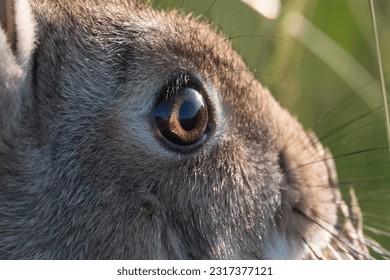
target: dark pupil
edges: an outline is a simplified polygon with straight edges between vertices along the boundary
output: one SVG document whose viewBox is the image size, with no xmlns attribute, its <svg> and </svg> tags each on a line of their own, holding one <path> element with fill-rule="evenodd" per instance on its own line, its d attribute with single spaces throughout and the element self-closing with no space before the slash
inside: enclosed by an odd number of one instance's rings
<svg viewBox="0 0 390 280">
<path fill-rule="evenodd" d="M 201 108 L 203 104 L 198 104 L 191 100 L 192 101 L 187 101 L 183 102 L 180 108 L 179 113 L 179 121 L 183 129 L 187 131 L 190 131 L 196 127 L 198 120 L 198 113 Z"/>
<path fill-rule="evenodd" d="M 179 145 L 190 145 L 195 143 L 202 139 L 208 127 L 208 115 L 207 106 L 201 94 L 197 90 L 188 87 L 181 90 L 178 95 L 167 98 L 163 98 L 157 102 L 153 111 L 153 115 L 158 129 L 163 136 L 172 143 Z"/>
</svg>

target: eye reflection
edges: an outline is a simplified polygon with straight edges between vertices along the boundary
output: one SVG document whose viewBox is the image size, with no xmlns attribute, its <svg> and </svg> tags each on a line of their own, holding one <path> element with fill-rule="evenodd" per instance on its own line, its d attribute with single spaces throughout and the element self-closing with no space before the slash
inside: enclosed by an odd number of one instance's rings
<svg viewBox="0 0 390 280">
<path fill-rule="evenodd" d="M 158 101 L 153 111 L 153 115 L 158 129 L 163 137 L 164 137 L 173 144 L 184 146 L 193 144 L 199 141 L 203 138 L 208 126 L 208 113 L 207 106 L 201 94 L 195 89 L 187 87 L 182 89 L 180 93 L 171 98 L 165 99 L 163 98 Z"/>
</svg>

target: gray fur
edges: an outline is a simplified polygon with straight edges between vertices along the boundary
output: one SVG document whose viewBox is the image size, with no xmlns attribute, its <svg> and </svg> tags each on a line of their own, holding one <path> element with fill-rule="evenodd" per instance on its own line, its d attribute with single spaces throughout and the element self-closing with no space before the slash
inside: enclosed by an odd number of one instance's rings
<svg viewBox="0 0 390 280">
<path fill-rule="evenodd" d="M 246 69 L 241 59 L 226 41 L 205 24 L 173 12 L 168 13 L 153 11 L 147 6 L 131 2 L 77 1 L 29 0 L 34 20 L 29 28 L 34 28 L 33 43 L 17 41 L 17 48 L 24 48 L 23 55 L 12 51 L 5 39 L 5 32 L 0 31 L 0 259 L 229 259 L 308 258 L 312 250 L 323 250 L 331 239 L 331 233 L 336 233 L 337 207 L 340 201 L 339 191 L 329 173 L 334 173 L 332 164 L 325 161 L 326 153 L 288 112 L 278 105 L 268 91 L 247 71 L 235 72 L 231 69 Z M 190 153 L 177 153 L 167 149 L 158 141 L 151 125 L 151 111 L 161 88 L 173 77 L 187 72 L 202 80 L 211 101 L 216 124 L 215 132 L 205 145 Z M 20 31 L 25 27 L 19 23 Z"/>
</svg>

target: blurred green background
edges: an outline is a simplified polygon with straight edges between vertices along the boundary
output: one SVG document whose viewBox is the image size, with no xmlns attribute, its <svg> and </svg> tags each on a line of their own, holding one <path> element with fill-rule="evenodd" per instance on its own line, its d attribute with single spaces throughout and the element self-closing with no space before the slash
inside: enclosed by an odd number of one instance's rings
<svg viewBox="0 0 390 280">
<path fill-rule="evenodd" d="M 210 22 L 215 28 L 230 37 L 240 36 L 231 40 L 233 45 L 263 84 L 270 88 L 277 100 L 300 120 L 307 129 L 314 130 L 325 146 L 331 150 L 336 162 L 340 185 L 346 194 L 349 186 L 354 186 L 363 214 L 366 234 L 390 251 L 390 165 L 382 96 L 380 90 L 378 65 L 376 56 L 374 36 L 368 0 L 283 0 L 280 16 L 273 20 L 266 18 L 239 0 L 184 0 L 152 1 L 156 7 L 166 9 L 176 8 L 186 13 L 192 13 Z M 390 0 L 375 0 L 375 6 L 386 85 L 390 89 Z"/>
</svg>

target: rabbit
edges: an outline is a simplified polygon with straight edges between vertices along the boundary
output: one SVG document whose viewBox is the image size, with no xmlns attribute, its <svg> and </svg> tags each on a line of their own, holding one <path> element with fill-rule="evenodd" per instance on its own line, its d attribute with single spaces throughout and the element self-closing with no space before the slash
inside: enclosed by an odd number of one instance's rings
<svg viewBox="0 0 390 280">
<path fill-rule="evenodd" d="M 253 76 L 228 40 L 203 21 L 191 16 L 184 16 L 176 11 L 158 11 L 139 1 L 93 1 L 16 0 L 3 2 L 0 36 L 0 259 L 309 259 L 370 258 L 361 230 L 358 208 L 347 207 L 342 198 L 332 157 L 312 132 L 306 132 L 296 118 L 278 104 L 269 91 Z"/>
</svg>

